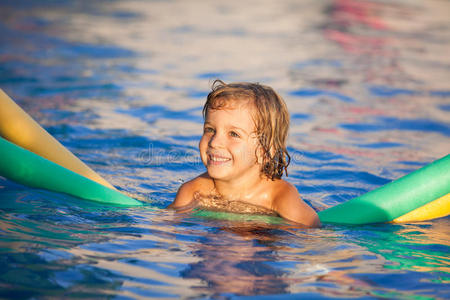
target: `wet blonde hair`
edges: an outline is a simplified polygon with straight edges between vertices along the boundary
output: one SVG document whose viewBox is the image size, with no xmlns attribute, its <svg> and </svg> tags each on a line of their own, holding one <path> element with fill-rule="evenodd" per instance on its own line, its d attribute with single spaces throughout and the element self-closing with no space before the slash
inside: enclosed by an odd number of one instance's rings
<svg viewBox="0 0 450 300">
<path fill-rule="evenodd" d="M 208 94 L 206 102 L 203 108 L 203 116 L 205 120 L 209 109 L 222 109 L 230 105 L 230 101 L 250 101 L 254 108 L 253 121 L 254 119 L 259 144 L 262 150 L 262 171 L 268 178 L 275 179 L 280 179 L 285 171 L 287 177 L 287 168 L 290 162 L 290 157 L 286 148 L 286 140 L 288 132 L 290 119 L 287 107 L 284 101 L 271 87 L 256 83 L 247 83 L 243 82 L 227 84 L 220 80 L 215 80 L 212 86 L 212 91 Z"/>
</svg>

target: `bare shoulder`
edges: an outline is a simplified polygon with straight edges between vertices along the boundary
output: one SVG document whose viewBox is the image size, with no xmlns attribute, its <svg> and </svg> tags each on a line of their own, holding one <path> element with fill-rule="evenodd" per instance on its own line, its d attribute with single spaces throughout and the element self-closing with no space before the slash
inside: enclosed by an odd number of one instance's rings
<svg viewBox="0 0 450 300">
<path fill-rule="evenodd" d="M 300 198 L 300 195 L 296 187 L 292 184 L 283 179 L 279 179 L 279 180 L 274 181 L 275 186 L 274 193 L 275 198 L 281 198 L 289 196 L 296 197 Z"/>
<path fill-rule="evenodd" d="M 194 197 L 194 193 L 198 191 L 203 191 L 211 187 L 212 181 L 206 172 L 189 181 L 182 184 L 179 188 L 174 201 L 167 208 L 180 208 L 188 206 L 193 201 Z"/>
<path fill-rule="evenodd" d="M 316 227 L 320 226 L 320 221 L 317 214 L 312 207 L 311 207 L 302 200 L 300 195 L 296 187 L 290 183 L 284 180 L 276 180 L 273 197 L 273 207 L 276 212 L 282 217 L 293 222 L 302 224 L 309 227 Z"/>
</svg>

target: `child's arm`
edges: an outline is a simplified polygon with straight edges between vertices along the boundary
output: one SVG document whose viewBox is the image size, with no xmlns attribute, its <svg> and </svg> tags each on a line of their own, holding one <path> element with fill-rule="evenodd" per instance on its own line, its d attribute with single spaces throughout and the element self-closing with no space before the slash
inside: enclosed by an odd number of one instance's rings
<svg viewBox="0 0 450 300">
<path fill-rule="evenodd" d="M 171 208 L 184 210 L 185 209 L 187 210 L 191 208 L 192 204 L 195 204 L 194 197 L 195 192 L 202 191 L 207 185 L 208 187 L 209 177 L 206 172 L 189 181 L 182 184 L 178 190 L 175 199 L 167 208 Z"/>
<path fill-rule="evenodd" d="M 274 210 L 282 217 L 288 220 L 298 223 L 302 224 L 309 227 L 319 227 L 321 224 L 317 214 L 314 210 L 301 199 L 300 195 L 294 185 L 284 181 L 281 188 L 277 194 L 274 200 Z"/>
<path fill-rule="evenodd" d="M 174 200 L 167 208 L 172 208 L 174 209 L 187 207 L 193 200 L 193 195 L 194 193 L 193 184 L 192 180 L 181 185 L 179 189 Z"/>
</svg>

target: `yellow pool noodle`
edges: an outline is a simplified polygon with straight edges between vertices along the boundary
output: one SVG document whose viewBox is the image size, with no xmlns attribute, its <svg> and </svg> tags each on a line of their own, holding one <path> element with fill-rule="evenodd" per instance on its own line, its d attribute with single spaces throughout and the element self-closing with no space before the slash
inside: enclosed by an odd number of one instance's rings
<svg viewBox="0 0 450 300">
<path fill-rule="evenodd" d="M 402 223 L 409 222 L 430 220 L 432 219 L 444 217 L 450 214 L 450 193 L 413 210 L 412 211 L 401 216 L 393 220 L 392 223 Z"/>
<path fill-rule="evenodd" d="M 11 142 L 53 162 L 83 176 L 88 178 L 109 188 L 115 189 L 112 185 L 85 164 L 53 137 L 23 110 L 0 88 L 0 135 Z"/>
</svg>

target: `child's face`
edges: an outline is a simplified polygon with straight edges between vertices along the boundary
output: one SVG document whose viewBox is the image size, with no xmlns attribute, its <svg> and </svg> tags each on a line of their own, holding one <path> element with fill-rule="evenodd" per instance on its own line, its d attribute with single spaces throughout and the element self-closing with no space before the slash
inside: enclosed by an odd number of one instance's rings
<svg viewBox="0 0 450 300">
<path fill-rule="evenodd" d="M 199 148 L 202 161 L 207 168 L 209 176 L 214 179 L 227 181 L 234 180 L 244 180 L 250 176 L 259 176 L 260 172 L 260 166 L 257 162 L 256 151 L 258 147 L 258 141 L 255 132 L 255 125 L 252 116 L 252 107 L 245 102 L 243 103 L 234 103 L 228 107 L 216 110 L 212 109 L 208 110 L 204 125 L 204 132 L 199 144 Z"/>
</svg>

